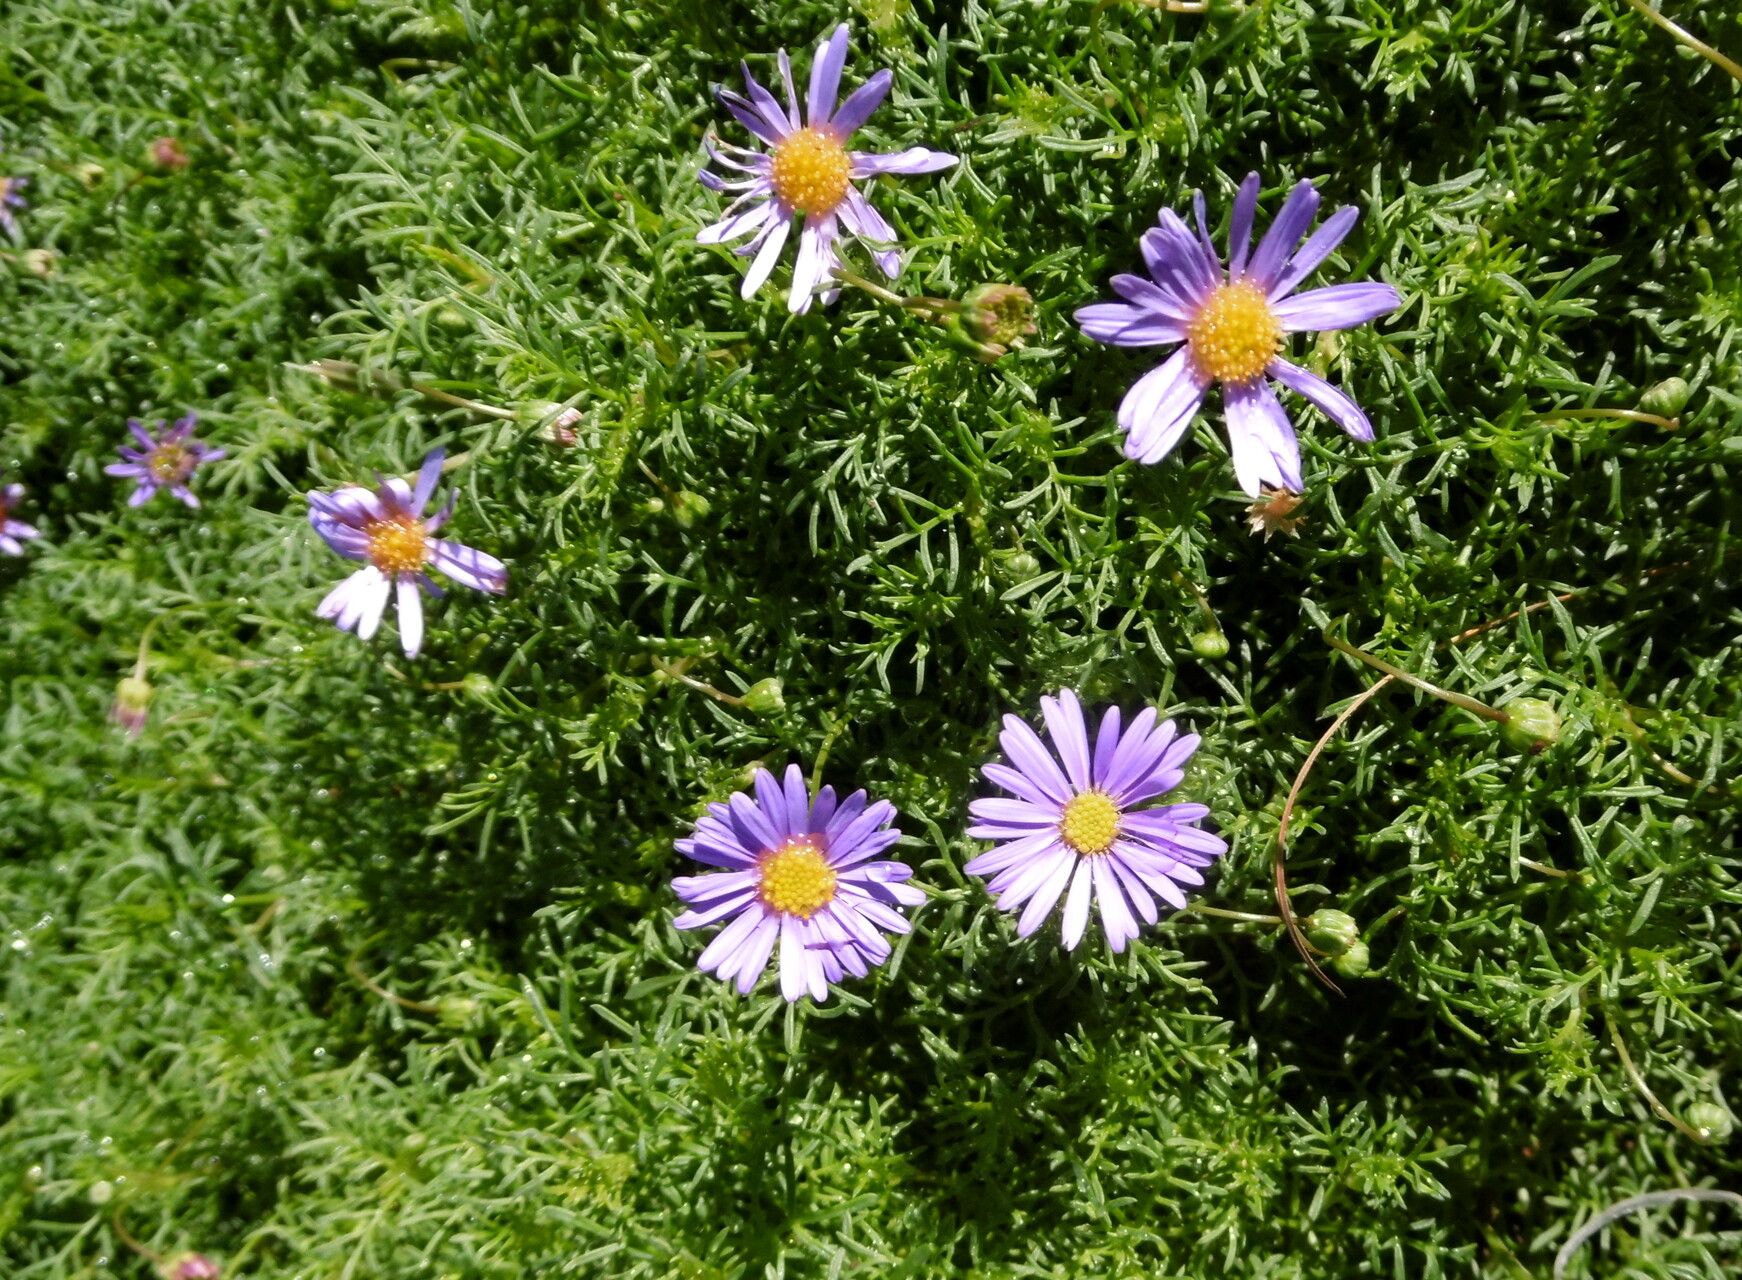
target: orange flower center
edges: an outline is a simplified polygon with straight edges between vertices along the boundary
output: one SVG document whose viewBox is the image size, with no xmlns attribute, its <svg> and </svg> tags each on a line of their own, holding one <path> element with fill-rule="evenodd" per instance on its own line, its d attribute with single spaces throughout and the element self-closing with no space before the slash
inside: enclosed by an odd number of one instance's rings
<svg viewBox="0 0 1742 1280">
<path fill-rule="evenodd" d="M 428 539 L 421 520 L 409 515 L 397 515 L 387 519 L 368 522 L 363 529 L 369 541 L 367 555 L 372 564 L 386 575 L 420 571 L 429 558 Z"/>
<path fill-rule="evenodd" d="M 1065 805 L 1060 822 L 1060 834 L 1065 844 L 1080 855 L 1092 856 L 1104 853 L 1112 846 L 1118 834 L 1119 808 L 1110 796 L 1098 789 L 1078 793 Z"/>
<path fill-rule="evenodd" d="M 832 212 L 848 193 L 851 162 L 845 147 L 829 131 L 806 127 L 791 134 L 774 148 L 771 172 L 772 185 L 780 200 L 791 209 L 810 215 L 820 215 Z"/>
<path fill-rule="evenodd" d="M 1281 347 L 1282 329 L 1263 290 L 1245 280 L 1218 285 L 1190 322 L 1187 332 L 1193 359 L 1203 372 L 1224 383 L 1245 383 L 1257 377 Z"/>
<path fill-rule="evenodd" d="M 833 899 L 836 892 L 837 876 L 813 837 L 797 837 L 764 854 L 760 862 L 760 898 L 769 908 L 782 914 L 808 919 Z"/>
</svg>

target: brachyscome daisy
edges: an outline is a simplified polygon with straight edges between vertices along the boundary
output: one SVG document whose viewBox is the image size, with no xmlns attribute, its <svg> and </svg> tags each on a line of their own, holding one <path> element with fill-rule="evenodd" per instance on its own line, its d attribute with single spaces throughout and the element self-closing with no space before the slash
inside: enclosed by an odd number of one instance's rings
<svg viewBox="0 0 1742 1280">
<path fill-rule="evenodd" d="M 789 302 L 791 312 L 806 312 L 814 292 L 843 265 L 836 246 L 843 230 L 868 243 L 873 258 L 887 277 L 895 278 L 901 271 L 901 255 L 891 247 L 897 234 L 853 183 L 883 174 L 915 175 L 940 171 L 958 163 L 955 155 L 918 147 L 882 154 L 847 150 L 847 142 L 887 95 L 894 77 L 883 69 L 836 106 L 848 45 L 848 27 L 843 23 L 820 45 L 813 60 L 806 102 L 802 113 L 786 51 L 779 51 L 778 62 L 786 97 L 784 105 L 744 68 L 747 97 L 718 87 L 717 99 L 743 126 L 772 149 L 764 153 L 726 144 L 710 135 L 705 144 L 710 160 L 733 175 L 701 170 L 700 181 L 714 191 L 738 193 L 722 219 L 697 234 L 699 244 L 723 244 L 754 234 L 737 254 L 754 258 L 742 285 L 742 296 L 749 299 L 767 280 L 796 223 L 803 218 Z M 833 302 L 838 288 L 825 292 L 824 302 Z"/>
<path fill-rule="evenodd" d="M 1303 491 L 1299 445 L 1289 419 L 1266 380 L 1275 380 L 1306 398 L 1357 440 L 1371 441 L 1374 432 L 1364 412 L 1347 394 L 1282 355 L 1288 335 L 1299 332 L 1348 329 L 1398 309 L 1402 301 L 1393 286 L 1373 281 L 1336 285 L 1296 294 L 1295 290 L 1345 238 L 1359 215 L 1354 207 L 1340 208 L 1302 244 L 1321 199 L 1310 181 L 1297 184 L 1257 249 L 1249 252 L 1260 182 L 1256 172 L 1245 179 L 1234 202 L 1226 273 L 1209 235 L 1202 192 L 1194 194 L 1195 234 L 1173 210 L 1162 210 L 1158 226 L 1143 234 L 1141 247 L 1150 278 L 1116 275 L 1111 286 L 1125 301 L 1090 305 L 1075 312 L 1081 329 L 1099 342 L 1130 347 L 1183 344 L 1167 361 L 1134 383 L 1117 411 L 1127 456 L 1144 463 L 1156 463 L 1172 450 L 1194 418 L 1211 383 L 1220 383 L 1233 462 L 1241 488 L 1256 499 L 1262 485 Z"/>
<path fill-rule="evenodd" d="M 17 239 L 20 233 L 16 217 L 16 210 L 26 207 L 26 202 L 22 195 L 22 188 L 26 185 L 27 179 L 12 177 L 0 177 L 0 227 L 10 238 Z"/>
<path fill-rule="evenodd" d="M 170 426 L 160 419 L 155 426 L 160 434 L 154 435 L 137 419 L 130 419 L 127 426 L 141 448 L 122 446 L 118 450 L 125 461 L 105 466 L 106 474 L 135 478 L 137 486 L 129 499 L 129 506 L 137 507 L 148 501 L 161 489 L 166 489 L 190 508 L 198 508 L 200 503 L 187 484 L 199 466 L 226 456 L 226 451 L 209 446 L 191 435 L 198 418 L 193 411 Z"/>
<path fill-rule="evenodd" d="M 20 557 L 23 553 L 22 542 L 40 537 L 38 530 L 26 523 L 11 516 L 11 512 L 16 509 L 25 491 L 23 485 L 14 483 L 9 485 L 0 485 L 0 554 Z"/>
<path fill-rule="evenodd" d="M 1178 736 L 1172 720 L 1158 725 L 1154 708 L 1141 710 L 1122 733 L 1120 710 L 1107 710 L 1092 743 L 1076 694 L 1067 689 L 1040 702 L 1053 750 L 1021 718 L 1006 714 L 1001 742 L 1011 764 L 987 763 L 982 770 L 987 780 L 1015 797 L 975 799 L 969 807 L 977 822 L 967 834 L 996 842 L 997 847 L 967 863 L 966 871 L 985 878 L 1000 910 L 1020 910 L 1018 936 L 1033 935 L 1064 895 L 1063 942 L 1068 951 L 1081 941 L 1094 900 L 1113 952 L 1121 952 L 1144 924 L 1158 921 L 1157 897 L 1176 908 L 1186 907 L 1186 888 L 1204 883 L 1199 870 L 1227 851 L 1226 842 L 1198 825 L 1210 812 L 1203 804 L 1183 803 L 1145 809 L 1138 807 L 1177 786 L 1200 739 L 1195 735 Z"/>
<path fill-rule="evenodd" d="M 884 801 L 869 803 L 863 789 L 837 804 L 834 790 L 826 785 L 811 800 L 800 769 L 789 765 L 782 782 L 764 768 L 755 772 L 754 796 L 739 791 L 726 803 L 711 803 L 690 837 L 675 842 L 679 853 L 723 871 L 674 879 L 673 888 L 689 908 L 673 921 L 682 930 L 730 920 L 697 960 L 699 970 L 736 983 L 739 993 L 748 994 L 766 967 L 778 941 L 780 990 L 789 1002 L 808 994 L 820 1003 L 844 976 L 862 977 L 891 954 L 885 933 L 906 934 L 911 926 L 897 908 L 922 903 L 926 895 L 908 883 L 913 871 L 901 861 L 874 859 L 899 839 L 893 806 Z"/>
<path fill-rule="evenodd" d="M 420 649 L 424 630 L 421 591 L 443 594 L 426 573 L 430 568 L 477 590 L 501 594 L 507 587 L 507 570 L 500 560 L 460 543 L 432 537 L 454 510 L 455 499 L 451 492 L 445 507 L 427 519 L 421 514 L 433 496 L 441 475 L 444 451 L 430 452 L 419 469 L 415 491 L 400 478 L 383 479 L 374 491 L 352 485 L 330 493 L 309 492 L 310 523 L 327 543 L 344 558 L 367 563 L 332 590 L 317 608 L 317 616 L 335 620 L 341 630 L 355 630 L 361 639 L 371 639 L 379 627 L 391 591 L 397 594 L 400 639 L 406 656 L 415 657 Z"/>
</svg>

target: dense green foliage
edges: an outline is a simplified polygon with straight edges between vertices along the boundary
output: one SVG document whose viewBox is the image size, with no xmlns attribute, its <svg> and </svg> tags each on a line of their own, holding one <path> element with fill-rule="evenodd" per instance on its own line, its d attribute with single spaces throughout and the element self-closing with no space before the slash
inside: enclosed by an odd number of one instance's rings
<svg viewBox="0 0 1742 1280">
<path fill-rule="evenodd" d="M 1742 116 L 1738 83 L 1615 0 L 1222 0 L 1201 16 L 1112 0 L 407 4 L 370 0 L 12 0 L 0 10 L 0 171 L 30 178 L 20 240 L 0 263 L 0 462 L 45 537 L 0 567 L 0 1268 L 13 1279 L 151 1275 L 116 1223 L 161 1256 L 196 1247 L 245 1277 L 1241 1276 L 1547 1276 L 1554 1249 L 1593 1211 L 1640 1190 L 1742 1184 L 1725 1093 L 1742 1053 L 1736 782 L 1742 708 L 1742 600 L 1733 588 L 1742 443 Z M 1112 958 L 1097 933 L 1067 957 L 1050 929 L 1026 945 L 966 876 L 965 806 L 1001 715 L 1067 683 L 1096 701 L 1163 705 L 1206 738 L 1187 785 L 1234 845 L 1202 895 L 1211 908 L 1269 916 L 1273 841 L 1291 780 L 1331 715 L 1379 676 L 1326 645 L 1326 630 L 1463 695 L 1552 701 L 1566 729 L 1542 755 L 1520 754 L 1479 717 L 1399 685 L 1379 693 L 1317 763 L 1293 815 L 1289 870 L 1297 911 L 1336 906 L 1361 923 L 1373 968 L 1331 994 L 1272 924 L 1188 911 Z M 1373 413 L 1378 441 L 1358 446 L 1294 398 L 1310 485 L 1299 539 L 1249 534 L 1214 409 L 1161 467 L 1124 462 L 1111 414 L 1151 356 L 1087 343 L 1068 317 L 1136 263 L 1139 232 L 1201 186 L 1217 219 L 1250 169 L 1265 173 L 1264 217 L 1302 176 L 1364 217 L 1320 278 L 1383 277 L 1406 309 L 1311 353 Z M 959 151 L 958 171 L 878 187 L 911 252 L 907 291 L 957 297 L 979 282 L 1021 283 L 1040 303 L 1031 345 L 986 366 L 921 320 L 856 293 L 795 320 L 776 289 L 739 301 L 740 262 L 693 239 L 722 203 L 694 180 L 714 84 L 846 19 L 855 31 L 848 81 L 896 68 L 873 141 Z M 756 764 L 796 760 L 895 801 L 928 902 L 890 966 L 819 1007 L 735 993 L 692 970 L 702 939 L 672 931 L 673 835 Z M 506 599 L 450 592 L 415 664 L 311 616 L 344 567 L 307 528 L 303 491 L 409 469 L 436 443 L 461 454 L 456 535 L 511 563 Z M 1734 1211 L 1707 1204 L 1625 1218 L 1575 1258 L 1571 1274 L 1720 1277 L 1739 1263 Z M 128 418 L 191 409 L 231 457 L 202 476 L 205 509 L 124 506 L 128 486 L 102 474 Z M 1549 410 L 1629 408 L 1668 376 L 1694 384 L 1678 428 Z M 155 699 L 136 742 L 104 720 L 144 638 Z M 1693 1 L 1666 7 L 1718 47 L 1742 51 L 1742 16 Z M 360 385 L 286 369 L 319 358 L 362 365 Z M 572 447 L 548 439 L 549 401 L 580 411 Z M 767 678 L 785 690 L 776 711 L 731 701 Z M 1579 594 L 1453 644 L 1464 630 L 1571 591 Z M 149 142 L 178 137 L 190 166 L 153 165 Z M 508 413 L 453 407 L 403 386 L 412 380 Z"/>
</svg>

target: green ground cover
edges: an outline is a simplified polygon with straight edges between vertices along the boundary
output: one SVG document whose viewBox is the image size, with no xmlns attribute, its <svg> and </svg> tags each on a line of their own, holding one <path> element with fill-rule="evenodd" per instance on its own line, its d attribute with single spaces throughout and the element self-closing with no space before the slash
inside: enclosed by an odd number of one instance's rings
<svg viewBox="0 0 1742 1280">
<path fill-rule="evenodd" d="M 1742 84 L 1619 0 L 1215 0 L 1202 15 L 1087 0 L 401 4 L 378 0 L 11 0 L 0 9 L 0 174 L 28 178 L 16 241 L 0 244 L 0 468 L 43 536 L 0 569 L 0 1271 L 19 1280 L 146 1276 L 184 1249 L 255 1278 L 752 1277 L 1542 1277 L 1579 1223 L 1634 1193 L 1742 1186 L 1730 1105 L 1742 1043 L 1736 786 L 1742 682 L 1734 477 L 1742 459 Z M 1355 444 L 1295 399 L 1308 485 L 1299 537 L 1251 535 L 1215 412 L 1160 466 L 1125 461 L 1112 413 L 1152 356 L 1089 343 L 1069 317 L 1138 263 L 1140 232 L 1203 188 L 1215 223 L 1254 168 L 1269 216 L 1302 177 L 1363 216 L 1325 275 L 1390 281 L 1404 309 L 1309 351 L 1369 409 L 1378 439 Z M 1034 295 L 1038 331 L 1022 350 L 984 364 L 935 326 L 857 292 L 794 318 L 776 289 L 740 300 L 741 261 L 694 240 L 723 204 L 695 180 L 706 128 L 742 140 L 708 91 L 849 21 L 852 85 L 883 65 L 897 76 L 869 139 L 957 151 L 956 171 L 876 187 L 910 254 L 903 290 L 948 298 L 1003 281 Z M 1193 906 L 1114 957 L 1096 932 L 1067 956 L 1053 927 L 1025 942 L 970 876 L 966 810 L 1004 714 L 1068 684 L 1092 702 L 1159 706 L 1204 736 L 1187 783 L 1232 849 Z M 747 999 L 693 969 L 703 939 L 673 930 L 674 836 L 758 765 L 796 761 L 895 802 L 926 902 L 890 964 L 819 1005 L 787 1006 L 769 978 Z M 509 562 L 506 597 L 450 591 L 415 663 L 312 616 L 343 567 L 308 528 L 304 492 L 411 470 L 436 445 L 458 458 L 456 536 Z M 1294 909 L 1349 912 L 1371 954 L 1367 973 L 1323 986 L 1274 922 L 1273 851 L 1290 784 L 1331 718 L 1381 677 L 1326 641 L 1326 633 L 1462 696 L 1551 702 L 1565 727 L 1534 755 L 1470 712 L 1394 681 L 1324 750 L 1289 817 Z M 1742 1210 L 1713 1203 L 1656 1207 L 1618 1221 L 1574 1256 L 1568 1275 L 1733 1276 Z M 202 509 L 125 505 L 129 486 L 105 474 L 128 419 L 189 411 L 229 457 L 201 475 Z M 1667 13 L 1719 49 L 1742 52 L 1733 6 L 1664 0 Z M 105 717 L 143 650 L 153 700 L 136 740 Z M 573 442 L 551 438 L 552 404 L 574 407 Z"/>
</svg>

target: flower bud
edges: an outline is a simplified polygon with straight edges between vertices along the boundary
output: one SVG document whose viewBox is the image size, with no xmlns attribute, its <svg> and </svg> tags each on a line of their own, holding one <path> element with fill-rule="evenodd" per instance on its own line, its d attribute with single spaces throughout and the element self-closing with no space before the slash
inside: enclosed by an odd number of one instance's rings
<svg viewBox="0 0 1742 1280">
<path fill-rule="evenodd" d="M 985 284 L 971 289 L 964 299 L 964 324 L 968 332 L 979 341 L 999 348 L 1001 354 L 1036 332 L 1033 298 L 1025 288 L 1006 284 Z"/>
<path fill-rule="evenodd" d="M 204 1255 L 196 1253 L 183 1253 L 161 1264 L 159 1271 L 164 1280 L 219 1280 L 221 1273 L 216 1263 Z"/>
<path fill-rule="evenodd" d="M 477 1016 L 479 1005 L 475 999 L 462 996 L 443 996 L 437 1000 L 437 1017 L 444 1026 L 453 1030 L 461 1030 L 470 1025 Z"/>
<path fill-rule="evenodd" d="M 1561 736 L 1562 722 L 1560 715 L 1552 704 L 1544 700 L 1526 697 L 1514 699 L 1499 709 L 1507 717 L 1500 725 L 1501 737 L 1507 745 L 1517 750 L 1538 754 L 1555 744 Z"/>
<path fill-rule="evenodd" d="M 1334 956 L 1331 960 L 1331 968 L 1340 976 L 1351 979 L 1363 977 L 1368 973 L 1370 966 L 1370 953 L 1366 943 L 1357 938 L 1343 954 Z"/>
<path fill-rule="evenodd" d="M 189 157 L 179 140 L 171 136 L 161 136 L 152 140 L 147 146 L 147 155 L 151 164 L 164 171 L 173 172 L 185 169 L 189 163 Z"/>
<path fill-rule="evenodd" d="M 1197 657 L 1208 660 L 1225 657 L 1229 651 L 1229 643 L 1224 633 L 1218 628 L 1211 627 L 1194 635 L 1191 641 L 1192 650 Z"/>
<path fill-rule="evenodd" d="M 485 700 L 493 694 L 495 687 L 491 677 L 479 672 L 472 672 L 463 677 L 461 681 L 463 692 L 468 696 L 478 700 Z"/>
<path fill-rule="evenodd" d="M 1729 1140 L 1734 1130 L 1734 1120 L 1727 1108 L 1718 1103 L 1710 1101 L 1700 1101 L 1688 1106 L 1685 1112 L 1685 1119 L 1690 1126 L 1701 1133 L 1706 1140 L 1720 1143 Z"/>
<path fill-rule="evenodd" d="M 746 709 L 758 715 L 768 715 L 777 713 L 785 709 L 782 683 L 777 678 L 769 677 L 758 681 L 749 688 L 743 696 L 743 704 Z"/>
<path fill-rule="evenodd" d="M 540 400 L 531 402 L 523 406 L 521 413 L 523 420 L 528 419 L 542 423 L 541 435 L 546 442 L 561 448 L 573 447 L 579 437 L 575 427 L 581 422 L 582 415 L 577 409 L 555 402 Z"/>
<path fill-rule="evenodd" d="M 687 490 L 680 490 L 672 496 L 671 513 L 674 519 L 680 527 L 688 529 L 697 521 L 705 517 L 711 509 L 711 502 L 703 495 Z"/>
<path fill-rule="evenodd" d="M 1673 419 L 1683 411 L 1691 395 L 1691 387 L 1685 379 L 1678 376 L 1662 380 L 1646 390 L 1641 396 L 1637 406 L 1641 411 Z"/>
<path fill-rule="evenodd" d="M 1332 957 L 1343 956 L 1359 945 L 1365 951 L 1360 935 L 1359 925 L 1350 914 L 1334 909 L 1320 909 L 1302 921 L 1304 932 L 1313 946 Z"/>
<path fill-rule="evenodd" d="M 108 718 L 131 737 L 137 737 L 143 732 L 153 694 L 153 688 L 143 677 L 129 676 L 119 680 Z"/>
<path fill-rule="evenodd" d="M 103 165 L 88 161 L 75 166 L 73 173 L 87 190 L 93 190 L 101 186 L 107 178 L 107 172 Z"/>
<path fill-rule="evenodd" d="M 57 265 L 57 256 L 54 250 L 46 248 L 35 248 L 26 251 L 22 256 L 23 265 L 32 274 L 42 279 L 48 279 L 56 273 Z"/>
</svg>

